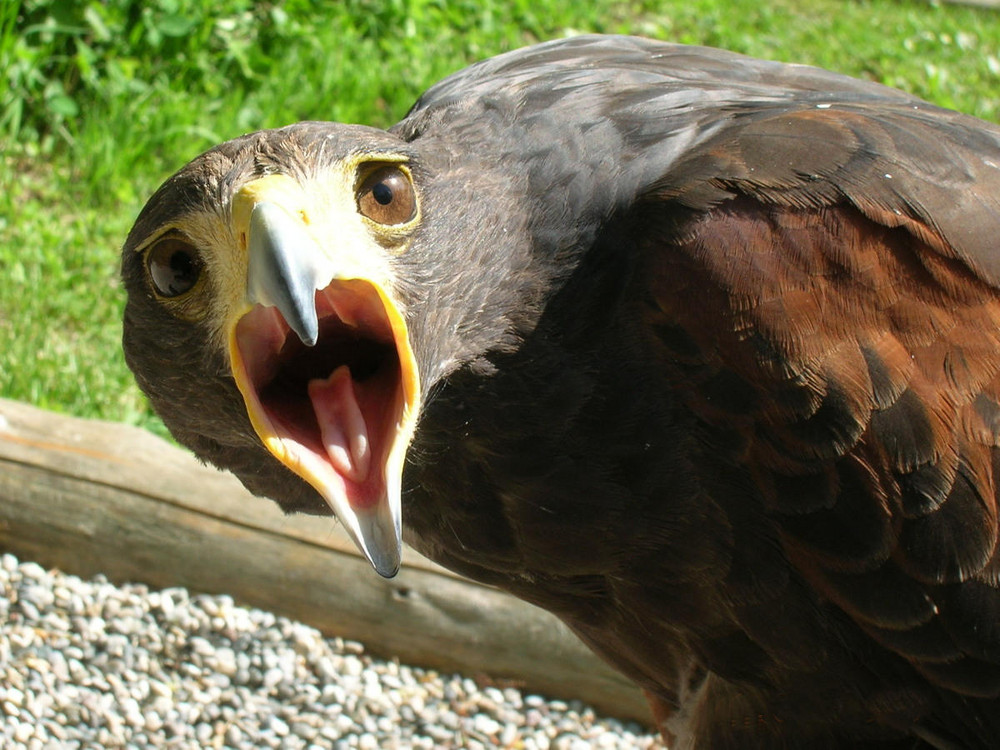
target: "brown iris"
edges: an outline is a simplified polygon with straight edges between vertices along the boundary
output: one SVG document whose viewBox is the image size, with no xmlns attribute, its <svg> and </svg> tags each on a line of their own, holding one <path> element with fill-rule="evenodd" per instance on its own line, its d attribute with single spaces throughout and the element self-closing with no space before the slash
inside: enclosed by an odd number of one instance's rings
<svg viewBox="0 0 1000 750">
<path fill-rule="evenodd" d="M 191 290 L 197 282 L 202 270 L 202 263 L 196 250 L 191 244 L 177 237 L 167 237 L 155 243 L 147 253 L 147 266 L 150 278 L 157 293 L 163 297 L 177 297 Z"/>
<path fill-rule="evenodd" d="M 357 191 L 357 205 L 360 213 L 371 220 L 384 225 L 398 225 L 410 221 L 416 213 L 416 198 L 414 188 L 407 174 L 396 165 L 387 165 L 373 171 L 361 182 Z"/>
</svg>

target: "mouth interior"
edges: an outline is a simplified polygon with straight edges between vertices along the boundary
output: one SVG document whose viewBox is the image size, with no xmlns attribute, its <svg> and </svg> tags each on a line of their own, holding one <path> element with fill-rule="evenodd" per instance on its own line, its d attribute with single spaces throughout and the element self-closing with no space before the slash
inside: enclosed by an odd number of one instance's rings
<svg viewBox="0 0 1000 750">
<path fill-rule="evenodd" d="M 337 281 L 316 293 L 316 307 L 320 333 L 315 347 L 303 344 L 276 308 L 257 305 L 237 323 L 236 341 L 252 394 L 244 394 L 249 409 L 259 409 L 255 425 L 279 440 L 282 450 L 276 454 L 287 466 L 315 486 L 330 504 L 330 493 L 345 495 L 352 508 L 369 508 L 385 495 L 386 481 L 384 467 L 403 409 L 401 364 L 388 317 L 377 291 L 367 281 Z M 367 459 L 359 461 L 357 448 L 359 436 L 363 436 Z M 339 371 L 346 366 L 350 382 Z"/>
<path fill-rule="evenodd" d="M 398 360 L 393 346 L 357 336 L 355 331 L 347 331 L 339 320 L 332 316 L 320 320 L 320 337 L 315 347 L 307 347 L 291 331 L 271 364 L 274 370 L 272 379 L 259 386 L 258 394 L 263 407 L 276 425 L 293 434 L 296 440 L 315 452 L 323 452 L 320 425 L 307 389 L 311 380 L 326 379 L 341 366 L 348 366 L 360 403 L 371 402 L 372 390 L 377 392 L 379 400 L 398 370 Z M 370 413 L 376 403 L 368 403 Z"/>
</svg>

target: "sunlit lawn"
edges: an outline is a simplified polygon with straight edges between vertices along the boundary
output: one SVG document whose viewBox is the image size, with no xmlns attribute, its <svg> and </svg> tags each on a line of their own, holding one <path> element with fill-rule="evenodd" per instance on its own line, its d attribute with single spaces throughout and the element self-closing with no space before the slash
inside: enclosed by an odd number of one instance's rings
<svg viewBox="0 0 1000 750">
<path fill-rule="evenodd" d="M 160 428 L 126 371 L 119 349 L 121 294 L 117 284 L 117 250 L 145 197 L 173 170 L 205 148 L 243 132 L 304 119 L 335 119 L 387 126 L 402 116 L 423 87 L 470 61 L 539 40 L 587 31 L 641 34 L 676 41 L 724 47 L 768 58 L 811 63 L 904 88 L 937 103 L 997 121 L 1000 117 L 1000 11 L 882 0 L 855 4 L 830 0 L 623 2 L 612 0 L 423 1 L 283 2 L 266 4 L 228 0 L 211 4 L 188 0 L 77 2 L 7 0 L 0 9 L 0 394 L 57 410 Z"/>
</svg>

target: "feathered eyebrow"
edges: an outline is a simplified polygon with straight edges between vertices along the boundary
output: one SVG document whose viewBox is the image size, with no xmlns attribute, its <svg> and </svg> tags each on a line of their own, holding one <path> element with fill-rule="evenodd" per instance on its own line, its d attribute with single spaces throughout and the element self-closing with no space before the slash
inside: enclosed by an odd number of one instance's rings
<svg viewBox="0 0 1000 750">
<path fill-rule="evenodd" d="M 159 227 L 155 231 L 133 247 L 132 251 L 138 254 L 142 253 L 149 247 L 162 239 L 175 236 L 190 241 L 190 239 L 187 235 L 180 227 L 183 222 L 183 216 L 177 219 Z"/>
</svg>

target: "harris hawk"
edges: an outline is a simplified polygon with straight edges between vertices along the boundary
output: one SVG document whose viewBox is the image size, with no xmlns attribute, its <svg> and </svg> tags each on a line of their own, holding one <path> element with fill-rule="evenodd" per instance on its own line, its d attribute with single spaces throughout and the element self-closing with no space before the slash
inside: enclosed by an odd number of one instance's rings
<svg viewBox="0 0 1000 750">
<path fill-rule="evenodd" d="M 538 45 L 480 62 L 432 86 L 391 130 L 312 121 L 243 136 L 205 152 L 169 179 L 142 210 L 123 250 L 125 354 L 141 386 L 176 439 L 289 512 L 336 515 L 378 573 L 391 577 L 399 567 L 401 536 L 432 560 L 555 612 L 596 652 L 644 688 L 671 748 L 989 748 L 1000 746 L 1000 611 L 997 479 L 1000 475 L 1000 128 L 882 86 L 807 67 L 756 60 L 727 52 L 626 37 L 585 36 Z"/>
</svg>

